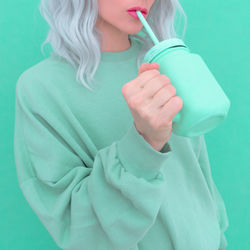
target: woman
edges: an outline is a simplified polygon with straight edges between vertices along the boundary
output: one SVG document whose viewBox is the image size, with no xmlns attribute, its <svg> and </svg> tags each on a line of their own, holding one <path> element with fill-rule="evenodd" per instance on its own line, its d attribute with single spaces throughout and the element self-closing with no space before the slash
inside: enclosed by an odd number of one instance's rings
<svg viewBox="0 0 250 250">
<path fill-rule="evenodd" d="M 223 249 L 228 245 L 224 233 L 228 226 L 228 220 L 223 200 L 213 181 L 211 173 L 204 135 L 190 138 L 171 134 L 173 117 L 182 109 L 182 99 L 177 96 L 169 78 L 159 73 L 157 64 L 140 64 L 141 60 L 149 48 L 153 46 L 140 21 L 126 11 L 135 6 L 140 6 L 146 9 L 145 17 L 160 40 L 176 36 L 173 25 L 176 9 L 184 13 L 177 0 L 154 0 L 142 1 L 120 0 L 53 0 L 41 2 L 40 11 L 51 27 L 46 41 L 52 45 L 54 52 L 51 56 L 28 69 L 19 77 L 16 88 L 15 141 L 15 159 L 20 187 L 26 199 L 59 247 L 69 250 L 130 250 L 164 250 L 205 249 L 210 250 Z M 142 37 L 136 34 L 142 30 Z"/>
</svg>

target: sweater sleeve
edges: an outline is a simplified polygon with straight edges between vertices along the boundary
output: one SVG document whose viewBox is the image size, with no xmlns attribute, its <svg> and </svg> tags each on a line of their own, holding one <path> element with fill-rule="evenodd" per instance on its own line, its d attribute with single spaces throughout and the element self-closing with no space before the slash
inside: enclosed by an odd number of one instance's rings
<svg viewBox="0 0 250 250">
<path fill-rule="evenodd" d="M 60 248 L 67 250 L 77 250 L 84 249 L 93 250 L 97 249 L 102 250 L 111 249 L 120 250 L 137 249 L 136 245 L 153 225 L 163 201 L 165 192 L 165 180 L 161 168 L 168 167 L 168 159 L 172 152 L 170 146 L 166 144 L 161 152 L 154 150 L 137 131 L 133 123 L 120 140 L 115 141 L 110 145 L 101 149 L 93 156 L 90 162 L 90 150 L 84 147 L 80 147 L 81 143 L 77 144 L 72 147 L 70 134 L 74 130 L 62 132 L 63 120 L 59 122 L 54 119 L 53 114 L 49 115 L 50 109 L 45 106 L 42 113 L 37 107 L 35 100 L 31 102 L 19 81 L 16 91 L 14 150 L 19 184 L 23 194 L 32 209 Z M 80 136 L 90 140 L 83 128 L 85 124 L 79 124 Z"/>
<path fill-rule="evenodd" d="M 216 205 L 217 211 L 217 215 L 221 231 L 220 242 L 219 249 L 225 249 L 228 245 L 228 243 L 225 236 L 225 232 L 229 226 L 229 222 L 224 202 L 213 180 L 212 176 L 211 171 L 208 154 L 205 140 L 204 135 L 201 135 L 201 149 L 199 157 L 199 162 L 205 178 L 206 180 L 211 193 Z"/>
</svg>

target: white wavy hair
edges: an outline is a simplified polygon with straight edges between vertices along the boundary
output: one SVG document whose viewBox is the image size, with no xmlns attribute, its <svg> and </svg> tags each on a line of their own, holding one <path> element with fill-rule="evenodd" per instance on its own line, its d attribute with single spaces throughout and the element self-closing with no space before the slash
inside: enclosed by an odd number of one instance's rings
<svg viewBox="0 0 250 250">
<path fill-rule="evenodd" d="M 39 11 L 50 27 L 46 39 L 41 46 L 43 55 L 43 48 L 45 44 L 50 43 L 53 49 L 50 55 L 52 57 L 58 57 L 64 59 L 72 65 L 76 71 L 76 80 L 92 91 L 94 90 L 87 84 L 98 82 L 93 78 L 98 67 L 101 57 L 101 52 L 100 41 L 102 34 L 95 26 L 98 16 L 98 4 L 97 0 L 41 0 L 39 7 Z M 169 38 L 178 37 L 174 25 L 176 12 L 179 11 L 180 17 L 184 16 L 184 31 L 182 35 L 182 40 L 186 29 L 186 16 L 184 11 L 178 0 L 155 0 L 146 19 L 159 41 L 162 41 Z M 141 50 L 137 58 L 137 66 L 138 70 L 146 53 L 154 44 L 143 27 L 140 32 L 141 34 L 129 35 L 129 38 L 134 37 L 142 44 Z"/>
</svg>

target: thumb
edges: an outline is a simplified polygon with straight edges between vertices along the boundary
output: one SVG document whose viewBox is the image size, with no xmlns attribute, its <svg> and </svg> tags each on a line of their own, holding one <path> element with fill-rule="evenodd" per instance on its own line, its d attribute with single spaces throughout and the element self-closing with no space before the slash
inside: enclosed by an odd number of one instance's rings
<svg viewBox="0 0 250 250">
<path fill-rule="evenodd" d="M 138 74 L 139 75 L 148 70 L 157 69 L 159 68 L 159 64 L 154 62 L 155 63 L 143 63 L 141 64 L 139 69 Z"/>
</svg>

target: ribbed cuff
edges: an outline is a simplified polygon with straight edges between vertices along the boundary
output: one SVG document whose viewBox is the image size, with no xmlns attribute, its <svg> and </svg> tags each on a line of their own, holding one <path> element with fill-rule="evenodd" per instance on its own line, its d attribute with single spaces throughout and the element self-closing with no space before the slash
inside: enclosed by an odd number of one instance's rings
<svg viewBox="0 0 250 250">
<path fill-rule="evenodd" d="M 118 155 L 125 169 L 133 174 L 138 177 L 142 177 L 146 179 L 151 179 L 155 177 L 160 169 L 163 165 L 167 165 L 167 162 L 172 153 L 170 145 L 166 143 L 160 152 L 156 150 L 144 139 L 142 135 L 140 135 L 133 122 L 133 124 L 121 140 L 117 142 L 117 149 Z"/>
</svg>

